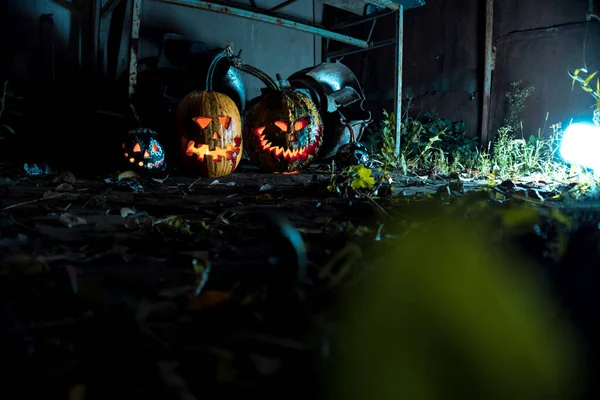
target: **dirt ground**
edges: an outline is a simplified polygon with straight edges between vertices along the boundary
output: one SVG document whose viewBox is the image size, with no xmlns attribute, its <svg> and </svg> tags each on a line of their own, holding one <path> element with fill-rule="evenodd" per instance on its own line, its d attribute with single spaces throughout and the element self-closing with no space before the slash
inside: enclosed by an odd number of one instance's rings
<svg viewBox="0 0 600 400">
<path fill-rule="evenodd" d="M 290 387 L 296 388 L 294 397 L 315 396 L 324 384 L 313 363 L 325 350 L 321 333 L 330 325 L 325 315 L 339 294 L 334 289 L 345 259 L 351 258 L 354 266 L 366 261 L 374 250 L 373 243 L 385 236 L 385 225 L 403 212 L 398 206 L 408 200 L 457 195 L 450 181 L 426 181 L 416 178 L 397 177 L 393 195 L 386 199 L 345 199 L 327 190 L 331 175 L 316 168 L 300 175 L 260 174 L 244 168 L 220 179 L 198 179 L 170 176 L 165 179 L 140 178 L 128 173 L 81 179 L 75 171 L 28 176 L 23 171 L 4 167 L 0 180 L 0 278 L 5 359 L 13 364 L 2 399 L 20 393 L 20 398 L 70 392 L 73 399 L 110 398 L 220 398 L 225 395 L 290 396 Z M 528 204 L 543 201 L 536 188 L 523 188 Z M 460 182 L 461 193 L 482 188 L 482 182 Z M 24 374 L 39 384 L 31 385 L 21 379 Z"/>
</svg>

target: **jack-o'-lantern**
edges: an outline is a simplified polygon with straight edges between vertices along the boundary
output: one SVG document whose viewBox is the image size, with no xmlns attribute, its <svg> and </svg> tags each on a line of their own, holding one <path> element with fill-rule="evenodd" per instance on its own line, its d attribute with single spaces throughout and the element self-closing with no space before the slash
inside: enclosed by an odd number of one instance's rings
<svg viewBox="0 0 600 400">
<path fill-rule="evenodd" d="M 242 155 L 242 125 L 239 111 L 235 103 L 231 98 L 224 94 L 212 91 L 212 76 L 217 62 L 227 54 L 223 52 L 217 55 L 209 67 L 207 79 L 207 91 L 192 91 L 182 99 L 177 110 L 177 118 L 180 140 L 180 148 L 183 166 L 201 176 L 206 177 L 221 177 L 234 171 L 240 162 Z"/>
<path fill-rule="evenodd" d="M 156 138 L 157 133 L 150 129 L 144 128 L 139 128 L 128 132 L 128 140 L 122 144 L 123 154 L 126 162 L 130 168 L 135 170 L 163 172 L 166 170 L 165 154 L 162 146 Z"/>
<path fill-rule="evenodd" d="M 284 88 L 276 91 L 272 91 L 261 98 L 249 111 L 246 118 L 244 130 L 244 139 L 247 152 L 252 162 L 264 171 L 286 173 L 299 171 L 309 165 L 313 158 L 317 155 L 322 142 L 323 128 L 323 122 L 318 110 L 314 103 L 303 93 Z"/>
</svg>

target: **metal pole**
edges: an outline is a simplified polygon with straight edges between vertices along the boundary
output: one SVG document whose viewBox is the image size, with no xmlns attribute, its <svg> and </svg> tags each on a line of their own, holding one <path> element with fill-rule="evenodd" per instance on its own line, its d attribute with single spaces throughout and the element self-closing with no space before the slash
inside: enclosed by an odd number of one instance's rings
<svg viewBox="0 0 600 400">
<path fill-rule="evenodd" d="M 491 87 L 493 64 L 493 12 L 494 0 L 486 0 L 486 20 L 485 43 L 485 50 L 483 91 L 481 125 L 481 146 L 486 149 L 489 142 L 489 123 L 490 109 Z"/>
<path fill-rule="evenodd" d="M 235 6 L 223 5 L 205 1 L 195 0 L 156 0 L 158 2 L 196 8 L 208 11 L 230 15 L 273 24 L 306 32 L 359 47 L 364 48 L 370 47 L 368 42 L 345 35 L 330 31 L 316 25 L 297 21 L 293 21 L 285 18 L 272 15 L 268 15 L 251 9 L 240 6 Z"/>
<path fill-rule="evenodd" d="M 130 100 L 134 96 L 137 84 L 137 66 L 139 46 L 139 37 L 141 14 L 142 0 L 132 0 L 131 32 L 130 41 L 128 73 L 129 81 L 129 96 Z"/>
<path fill-rule="evenodd" d="M 404 8 L 401 4 L 396 15 L 396 30 L 395 41 L 396 55 L 395 60 L 396 68 L 395 87 L 396 85 L 395 102 L 396 134 L 395 152 L 394 153 L 397 160 L 400 158 L 401 140 L 402 116 L 402 71 L 403 49 L 403 26 Z"/>
</svg>

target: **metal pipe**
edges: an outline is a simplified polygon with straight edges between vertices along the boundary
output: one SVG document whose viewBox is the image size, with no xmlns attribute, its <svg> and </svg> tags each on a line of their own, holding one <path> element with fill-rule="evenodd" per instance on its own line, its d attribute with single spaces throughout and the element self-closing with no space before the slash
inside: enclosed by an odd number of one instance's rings
<svg viewBox="0 0 600 400">
<path fill-rule="evenodd" d="M 200 9 L 208 11 L 226 14 L 273 24 L 302 31 L 359 47 L 366 48 L 370 45 L 365 41 L 348 36 L 327 30 L 322 27 L 313 24 L 291 20 L 280 16 L 270 15 L 242 6 L 232 6 L 197 0 L 154 0 L 163 3 L 172 4 Z"/>
<path fill-rule="evenodd" d="M 141 17 L 142 0 L 132 0 L 131 30 L 130 41 L 128 73 L 129 81 L 129 96 L 130 100 L 134 96 L 137 84 L 137 67 L 139 44 L 139 36 Z"/>
<path fill-rule="evenodd" d="M 490 110 L 491 88 L 493 64 L 493 12 L 494 0 L 486 0 L 486 16 L 484 66 L 483 92 L 481 122 L 481 145 L 485 150 L 489 142 L 489 128 Z"/>
<path fill-rule="evenodd" d="M 371 43 L 371 39 L 376 25 L 377 19 L 375 19 L 372 24 L 367 38 L 367 42 Z"/>
<path fill-rule="evenodd" d="M 388 39 L 372 43 L 368 48 L 355 49 L 347 50 L 349 49 L 344 49 L 336 51 L 330 53 L 326 53 L 326 57 L 329 59 L 333 59 L 338 58 L 349 55 L 371 50 L 391 45 L 395 43 L 395 39 Z"/>
<path fill-rule="evenodd" d="M 401 140 L 402 116 L 402 77 L 403 67 L 402 63 L 403 59 L 403 32 L 404 12 L 404 8 L 401 4 L 396 15 L 396 55 L 395 59 L 396 69 L 395 85 L 396 89 L 395 98 L 395 122 L 396 140 L 394 153 L 397 160 L 400 160 Z"/>
</svg>

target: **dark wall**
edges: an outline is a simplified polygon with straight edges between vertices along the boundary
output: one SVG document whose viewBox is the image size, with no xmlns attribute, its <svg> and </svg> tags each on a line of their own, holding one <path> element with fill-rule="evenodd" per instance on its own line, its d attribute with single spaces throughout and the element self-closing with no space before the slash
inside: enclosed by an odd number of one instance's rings
<svg viewBox="0 0 600 400">
<path fill-rule="evenodd" d="M 443 118 L 466 121 L 469 135 L 476 135 L 479 127 L 479 87 L 480 83 L 479 56 L 484 38 L 478 33 L 484 29 L 482 25 L 480 0 L 426 0 L 426 6 L 405 10 L 403 44 L 403 98 L 411 102 L 411 114 L 416 115 L 425 111 L 436 112 Z M 394 89 L 394 47 L 390 46 L 346 57 L 343 61 L 364 77 L 363 85 L 367 98 L 367 105 L 378 117 L 382 108 L 393 109 Z M 394 38 L 394 16 L 381 18 L 375 28 L 373 41 Z M 361 31 L 355 30 L 354 34 L 365 38 L 369 27 L 367 23 Z"/>
<path fill-rule="evenodd" d="M 542 3 L 531 0 L 506 0 L 497 2 L 495 9 L 495 24 L 496 66 L 493 79 L 490 127 L 493 133 L 501 126 L 506 112 L 506 93 L 513 81 L 521 80 L 525 86 L 533 86 L 536 92 L 527 100 L 525 110 L 522 116 L 524 135 L 536 133 L 546 125 L 560 122 L 566 125 L 572 119 L 591 119 L 594 100 L 577 86 L 572 91 L 572 82 L 566 71 L 583 67 L 585 62 L 590 73 L 600 68 L 600 24 L 599 20 L 585 21 L 588 10 L 588 0 L 547 0 Z"/>
<path fill-rule="evenodd" d="M 600 21 L 586 22 L 589 0 L 496 0 L 494 10 L 494 44 L 496 48 L 496 65 L 493 76 L 490 128 L 493 135 L 505 117 L 506 92 L 510 87 L 510 82 L 521 80 L 527 86 L 536 86 L 535 94 L 528 99 L 523 117 L 525 131 L 538 133 L 549 113 L 548 124 L 589 116 L 594 99 L 577 88 L 571 92 L 571 81 L 565 71 L 583 66 L 583 47 L 586 40 L 586 63 L 590 71 L 600 68 Z M 480 135 L 480 124 L 485 28 L 485 0 L 427 0 L 425 6 L 405 11 L 404 32 L 403 95 L 405 102 L 411 98 L 412 114 L 433 110 L 441 117 L 466 123 L 469 136 Z M 363 83 L 368 99 L 367 104 L 377 117 L 381 108 L 393 109 L 394 83 L 394 47 L 383 48 L 346 57 L 342 60 L 364 79 Z M 374 40 L 394 37 L 392 17 L 382 20 L 376 25 Z M 366 37 L 368 26 L 352 32 L 357 36 Z"/>
</svg>

